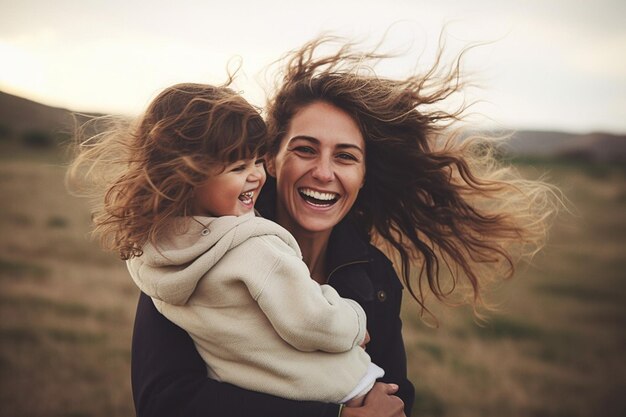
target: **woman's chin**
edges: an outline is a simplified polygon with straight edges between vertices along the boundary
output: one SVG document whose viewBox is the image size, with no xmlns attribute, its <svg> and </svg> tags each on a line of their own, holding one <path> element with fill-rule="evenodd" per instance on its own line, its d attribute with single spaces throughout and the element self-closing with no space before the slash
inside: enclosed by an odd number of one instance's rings
<svg viewBox="0 0 626 417">
<path fill-rule="evenodd" d="M 337 224 L 341 219 L 341 217 L 332 214 L 332 212 L 327 210 L 321 210 L 318 208 L 314 208 L 312 213 L 304 213 L 300 212 L 296 219 L 297 226 L 301 229 L 308 232 L 315 233 L 330 232 Z"/>
<path fill-rule="evenodd" d="M 334 205 L 327 205 L 313 204 L 301 198 L 295 211 L 295 218 L 299 226 L 305 230 L 314 231 L 323 231 L 327 229 L 332 229 L 337 224 L 340 219 L 340 213 Z"/>
</svg>

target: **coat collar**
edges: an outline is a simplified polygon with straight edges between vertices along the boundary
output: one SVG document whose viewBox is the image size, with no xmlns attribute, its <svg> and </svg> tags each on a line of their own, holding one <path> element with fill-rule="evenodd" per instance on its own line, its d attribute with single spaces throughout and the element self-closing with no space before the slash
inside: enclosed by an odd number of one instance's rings
<svg viewBox="0 0 626 417">
<path fill-rule="evenodd" d="M 354 299 L 359 302 L 365 302 L 374 300 L 374 285 L 368 273 L 369 268 L 365 268 L 371 261 L 368 243 L 358 231 L 357 227 L 347 218 L 338 223 L 331 234 L 327 251 L 327 269 L 329 273 L 329 281 L 342 296 Z"/>
<path fill-rule="evenodd" d="M 335 226 L 330 237 L 327 252 L 327 267 L 330 272 L 345 264 L 362 261 L 369 261 L 369 254 L 368 245 L 364 237 L 358 231 L 355 225 L 348 218 L 344 218 L 340 223 Z"/>
</svg>

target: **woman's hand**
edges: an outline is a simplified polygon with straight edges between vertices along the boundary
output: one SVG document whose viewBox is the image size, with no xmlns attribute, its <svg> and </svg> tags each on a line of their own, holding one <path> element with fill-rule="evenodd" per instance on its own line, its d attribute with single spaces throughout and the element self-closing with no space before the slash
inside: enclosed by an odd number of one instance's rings
<svg viewBox="0 0 626 417">
<path fill-rule="evenodd" d="M 340 417 L 406 417 L 404 411 L 404 403 L 400 398 L 394 395 L 399 387 L 395 384 L 379 383 L 375 384 L 365 398 L 362 406 L 358 407 L 344 407 L 341 413 Z"/>
</svg>

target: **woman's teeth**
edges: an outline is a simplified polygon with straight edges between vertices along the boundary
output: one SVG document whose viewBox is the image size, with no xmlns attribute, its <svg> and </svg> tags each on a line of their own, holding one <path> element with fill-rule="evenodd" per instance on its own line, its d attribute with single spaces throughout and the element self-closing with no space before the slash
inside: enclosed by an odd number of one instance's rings
<svg viewBox="0 0 626 417">
<path fill-rule="evenodd" d="M 246 204 L 250 204 L 252 201 L 254 194 L 253 190 L 248 192 L 245 192 L 239 195 L 239 200 Z"/>
<path fill-rule="evenodd" d="M 318 205 L 331 205 L 335 203 L 338 198 L 338 194 L 330 192 L 320 192 L 309 189 L 304 188 L 299 190 L 299 192 L 304 199 L 313 204 Z"/>
</svg>

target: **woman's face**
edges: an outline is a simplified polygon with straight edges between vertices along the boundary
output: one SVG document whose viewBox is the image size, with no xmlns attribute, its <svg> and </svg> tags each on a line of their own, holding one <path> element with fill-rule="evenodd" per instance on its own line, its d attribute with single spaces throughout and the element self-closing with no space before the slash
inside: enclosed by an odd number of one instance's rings
<svg viewBox="0 0 626 417">
<path fill-rule="evenodd" d="M 277 155 L 268 162 L 268 172 L 277 179 L 277 221 L 284 227 L 295 234 L 299 232 L 329 232 L 351 209 L 364 182 L 365 174 L 365 143 L 359 128 L 355 121 L 344 111 L 330 104 L 323 102 L 315 102 L 303 108 L 295 114 L 282 141 Z"/>
</svg>

